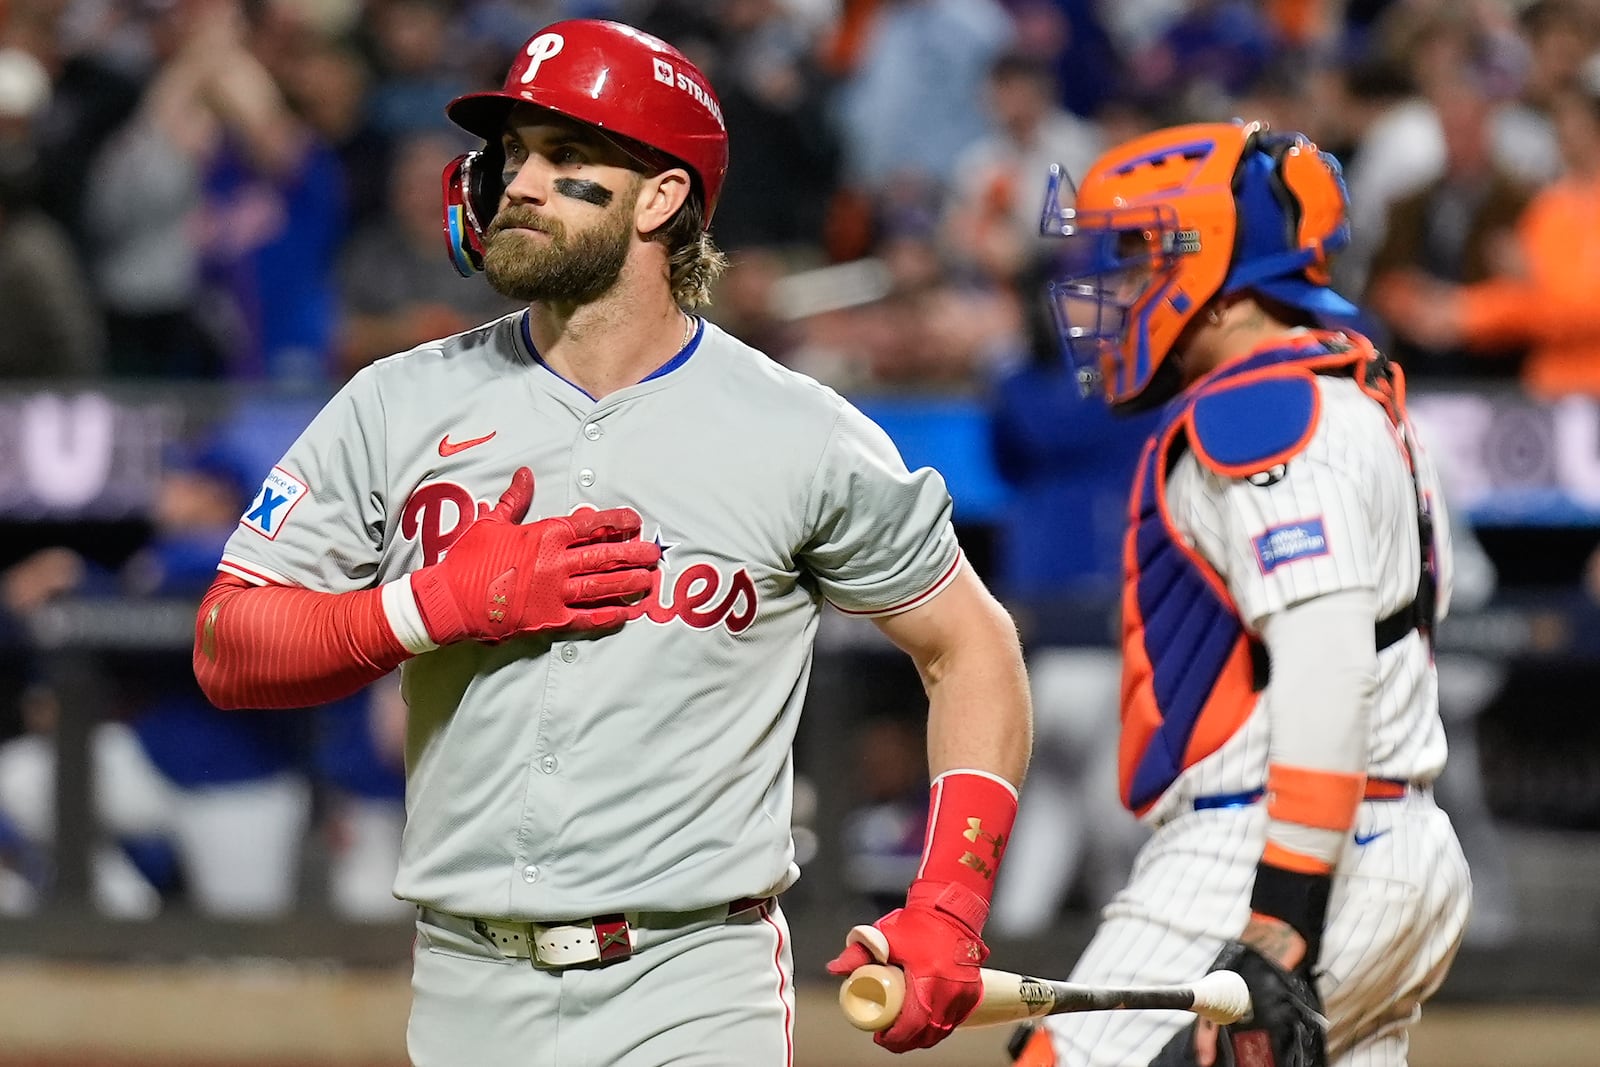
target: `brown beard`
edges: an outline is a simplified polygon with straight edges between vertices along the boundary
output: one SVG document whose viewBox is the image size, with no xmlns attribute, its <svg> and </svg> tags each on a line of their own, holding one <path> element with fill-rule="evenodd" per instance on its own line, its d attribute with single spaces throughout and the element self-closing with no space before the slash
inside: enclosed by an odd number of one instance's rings
<svg viewBox="0 0 1600 1067">
<path fill-rule="evenodd" d="M 625 263 L 632 237 L 631 198 L 623 196 L 615 208 L 605 211 L 600 222 L 570 237 L 566 226 L 556 219 L 543 218 L 527 207 L 509 207 L 499 212 L 489 228 L 484 255 L 485 275 L 491 287 L 506 297 L 523 302 L 589 303 L 607 293 L 616 283 Z M 514 227 L 533 229 L 548 234 L 548 242 L 504 230 Z"/>
</svg>

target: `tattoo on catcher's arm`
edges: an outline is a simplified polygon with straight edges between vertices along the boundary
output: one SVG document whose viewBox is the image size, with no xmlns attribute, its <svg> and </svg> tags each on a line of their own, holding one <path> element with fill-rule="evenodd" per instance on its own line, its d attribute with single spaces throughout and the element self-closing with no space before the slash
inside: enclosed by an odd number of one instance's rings
<svg viewBox="0 0 1600 1067">
<path fill-rule="evenodd" d="M 1291 969 L 1299 964 L 1305 952 L 1305 941 L 1295 929 L 1282 921 L 1254 914 L 1240 937 L 1240 941 Z"/>
</svg>

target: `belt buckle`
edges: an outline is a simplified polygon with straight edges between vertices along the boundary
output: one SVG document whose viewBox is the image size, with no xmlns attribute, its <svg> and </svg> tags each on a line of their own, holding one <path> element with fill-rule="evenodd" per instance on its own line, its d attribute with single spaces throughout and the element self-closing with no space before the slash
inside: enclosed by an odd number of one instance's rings
<svg viewBox="0 0 1600 1067">
<path fill-rule="evenodd" d="M 629 925 L 624 915 L 620 914 L 597 916 L 591 920 L 594 930 L 599 961 L 604 964 L 632 956 L 633 948 Z"/>
<path fill-rule="evenodd" d="M 626 958 L 633 953 L 632 930 L 622 914 L 612 914 L 560 923 L 531 925 L 533 948 L 532 954 L 536 966 L 558 970 L 571 966 L 594 963 L 604 964 Z"/>
</svg>

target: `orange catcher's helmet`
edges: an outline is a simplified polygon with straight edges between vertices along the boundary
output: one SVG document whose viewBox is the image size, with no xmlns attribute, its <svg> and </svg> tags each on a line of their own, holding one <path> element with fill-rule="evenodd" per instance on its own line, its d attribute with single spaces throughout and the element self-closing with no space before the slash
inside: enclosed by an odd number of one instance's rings
<svg viewBox="0 0 1600 1067">
<path fill-rule="evenodd" d="M 453 261 L 464 275 L 481 268 L 483 232 L 497 209 L 501 192 L 499 146 L 508 113 L 519 104 L 530 104 L 596 127 L 627 153 L 651 167 L 683 166 L 691 174 L 707 226 L 714 211 L 728 166 L 728 142 L 720 104 L 703 73 L 680 51 L 659 38 L 620 23 L 576 18 L 551 24 L 532 36 L 519 52 L 499 90 L 467 94 L 452 101 L 445 110 L 451 121 L 488 142 L 485 149 L 453 160 L 444 173 L 445 234 Z"/>
<path fill-rule="evenodd" d="M 1171 127 L 1136 138 L 1100 156 L 1073 195 L 1070 181 L 1057 166 L 1052 171 L 1040 230 L 1045 236 L 1064 237 L 1060 268 L 1048 290 L 1065 351 L 1087 393 L 1098 385 L 1116 408 L 1137 410 L 1159 404 L 1177 393 L 1178 380 L 1168 356 L 1190 322 L 1216 296 L 1249 291 L 1306 313 L 1325 325 L 1357 317 L 1357 307 L 1329 287 L 1329 257 L 1349 243 L 1348 199 L 1338 162 L 1300 134 L 1270 134 L 1261 124 L 1217 123 Z"/>
</svg>

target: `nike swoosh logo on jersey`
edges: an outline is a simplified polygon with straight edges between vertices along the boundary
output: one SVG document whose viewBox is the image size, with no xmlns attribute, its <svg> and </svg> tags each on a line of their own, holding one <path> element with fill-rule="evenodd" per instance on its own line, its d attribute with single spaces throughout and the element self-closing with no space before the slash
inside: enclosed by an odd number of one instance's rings
<svg viewBox="0 0 1600 1067">
<path fill-rule="evenodd" d="M 441 438 L 438 448 L 438 452 L 441 457 L 447 458 L 465 450 L 487 442 L 496 436 L 497 430 L 484 436 L 457 442 L 450 442 L 448 434 Z"/>
<path fill-rule="evenodd" d="M 1364 846 L 1381 837 L 1390 832 L 1389 830 L 1380 830 L 1367 835 L 1356 833 L 1354 836 L 1354 843 L 1359 846 Z"/>
</svg>

